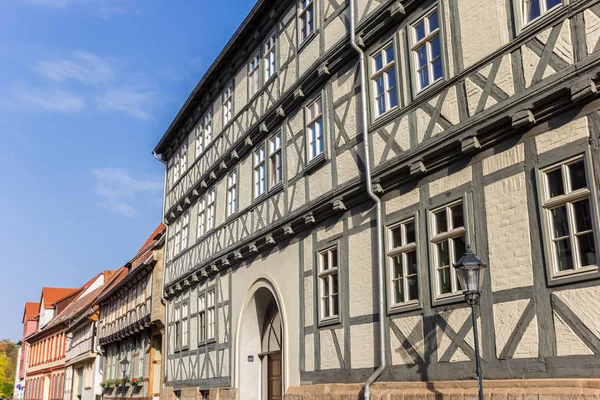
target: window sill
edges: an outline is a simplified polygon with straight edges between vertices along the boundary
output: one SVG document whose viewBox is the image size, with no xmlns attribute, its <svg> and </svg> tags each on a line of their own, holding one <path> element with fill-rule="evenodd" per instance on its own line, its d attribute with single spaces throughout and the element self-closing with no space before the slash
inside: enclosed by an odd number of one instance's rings
<svg viewBox="0 0 600 400">
<path fill-rule="evenodd" d="M 455 293 L 442 295 L 435 298 L 432 305 L 434 307 L 438 306 L 454 304 L 463 303 L 463 301 L 466 305 L 466 300 L 465 300 L 463 292 L 457 292 Z"/>
<path fill-rule="evenodd" d="M 426 95 L 435 88 L 439 86 L 444 84 L 446 81 L 444 77 L 442 75 L 442 77 L 426 86 L 425 88 L 419 89 L 416 90 L 416 93 L 413 99 L 413 102 Z"/>
<path fill-rule="evenodd" d="M 271 84 L 276 80 L 278 73 L 276 70 L 268 79 L 264 82 L 262 90 L 258 93 L 264 92 L 265 87 Z"/>
<path fill-rule="evenodd" d="M 379 120 L 384 117 L 388 115 L 392 112 L 400 108 L 397 104 L 396 106 L 392 107 L 381 114 L 377 115 L 374 119 L 374 122 Z"/>
<path fill-rule="evenodd" d="M 283 182 L 280 182 L 278 183 L 269 189 L 268 193 L 271 194 L 275 194 L 283 190 Z"/>
<path fill-rule="evenodd" d="M 323 164 L 324 164 L 326 160 L 325 153 L 322 153 L 309 161 L 304 170 L 305 174 L 310 174 L 319 167 Z"/>
<path fill-rule="evenodd" d="M 552 287 L 587 281 L 591 280 L 600 279 L 600 269 L 596 266 L 590 266 L 575 271 L 563 272 L 560 274 L 555 274 L 549 281 L 548 286 Z"/>
<path fill-rule="evenodd" d="M 419 310 L 423 309 L 422 308 L 420 301 L 416 300 L 418 301 L 412 301 L 408 303 L 404 303 L 395 305 L 389 307 L 388 311 L 388 315 L 392 315 L 404 313 Z"/>
<path fill-rule="evenodd" d="M 316 29 L 312 32 L 299 44 L 298 49 L 298 53 L 302 51 L 306 46 L 316 38 L 320 30 Z"/>
<path fill-rule="evenodd" d="M 340 316 L 334 316 L 336 317 L 331 317 L 326 319 L 320 320 L 318 326 L 320 329 L 323 328 L 330 328 L 338 326 L 342 327 L 341 326 L 341 321 Z"/>
</svg>

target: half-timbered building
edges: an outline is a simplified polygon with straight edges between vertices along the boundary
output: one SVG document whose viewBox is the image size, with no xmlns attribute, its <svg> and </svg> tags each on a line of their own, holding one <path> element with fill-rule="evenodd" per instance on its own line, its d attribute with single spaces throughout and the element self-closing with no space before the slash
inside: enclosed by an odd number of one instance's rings
<svg viewBox="0 0 600 400">
<path fill-rule="evenodd" d="M 116 277 L 107 285 L 95 302 L 99 307 L 98 342 L 102 350 L 104 363 L 103 370 L 103 399 L 112 400 L 123 398 L 142 400 L 151 400 L 159 398 L 162 385 L 162 358 L 164 315 L 165 309 L 161 296 L 165 226 L 161 223 L 148 238 L 133 258 L 117 271 Z M 123 375 L 121 362 L 126 362 L 126 369 Z"/>
<path fill-rule="evenodd" d="M 598 186 L 600 175 L 600 119 L 597 89 L 600 53 L 600 6 L 596 0 L 298 0 L 260 0 L 199 82 L 154 150 L 165 164 L 164 222 L 168 225 L 165 252 L 164 295 L 167 301 L 165 349 L 165 399 L 227 398 L 246 399 L 354 398 L 360 394 L 377 396 L 474 396 L 474 342 L 470 314 L 453 266 L 468 245 L 488 264 L 478 317 L 485 393 L 522 398 L 527 395 L 597 396 L 600 385 L 600 272 L 598 268 Z M 375 371 L 381 372 L 372 388 L 364 383 Z"/>
</svg>

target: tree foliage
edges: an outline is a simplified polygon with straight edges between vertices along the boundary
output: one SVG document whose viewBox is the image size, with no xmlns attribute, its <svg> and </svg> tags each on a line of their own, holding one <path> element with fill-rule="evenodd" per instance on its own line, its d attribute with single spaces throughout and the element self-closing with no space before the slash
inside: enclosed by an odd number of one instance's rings
<svg viewBox="0 0 600 400">
<path fill-rule="evenodd" d="M 13 392 L 15 379 L 18 351 L 17 345 L 8 339 L 2 339 L 0 342 L 0 397 L 6 398 L 12 396 Z"/>
</svg>

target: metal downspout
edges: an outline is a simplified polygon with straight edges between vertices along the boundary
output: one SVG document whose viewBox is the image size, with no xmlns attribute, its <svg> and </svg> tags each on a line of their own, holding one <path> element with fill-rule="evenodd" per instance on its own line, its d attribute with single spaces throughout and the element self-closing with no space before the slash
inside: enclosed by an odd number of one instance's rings
<svg viewBox="0 0 600 400">
<path fill-rule="evenodd" d="M 164 349 L 163 354 L 166 354 L 166 350 L 168 349 L 168 310 L 167 301 L 164 295 L 166 268 L 166 262 L 168 254 L 168 226 L 165 222 L 164 216 L 165 214 L 166 199 L 167 179 L 168 168 L 167 163 L 157 156 L 156 152 L 154 150 L 152 154 L 156 160 L 164 164 L 165 168 L 163 187 L 163 201 L 161 218 L 166 227 L 165 236 L 165 242 L 163 256 L 162 281 L 160 291 L 160 297 L 162 302 L 165 306 L 165 320 Z M 163 388 L 167 378 L 167 368 L 165 362 L 163 377 Z"/>
<path fill-rule="evenodd" d="M 376 207 L 377 233 L 377 251 L 379 310 L 379 326 L 380 365 L 367 380 L 364 387 L 364 399 L 369 400 L 371 396 L 371 385 L 381 374 L 385 367 L 386 360 L 385 347 L 385 306 L 384 277 L 385 275 L 383 257 L 383 228 L 381 199 L 373 192 L 371 173 L 370 148 L 368 134 L 367 88 L 366 79 L 365 56 L 364 51 L 356 44 L 355 29 L 355 0 L 350 0 L 350 38 L 351 44 L 358 54 L 360 58 L 361 112 L 361 117 L 363 141 L 365 152 L 365 171 L 368 194 L 375 203 Z"/>
</svg>

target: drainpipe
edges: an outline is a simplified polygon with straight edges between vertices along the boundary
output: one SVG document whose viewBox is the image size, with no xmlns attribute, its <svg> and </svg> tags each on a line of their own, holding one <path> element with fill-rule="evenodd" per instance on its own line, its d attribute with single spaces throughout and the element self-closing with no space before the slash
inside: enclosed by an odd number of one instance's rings
<svg viewBox="0 0 600 400">
<path fill-rule="evenodd" d="M 357 45 L 355 34 L 355 0 L 350 0 L 350 42 L 355 51 L 359 54 L 360 62 L 361 108 L 361 117 L 363 141 L 365 152 L 365 170 L 368 196 L 375 202 L 376 209 L 377 233 L 377 253 L 379 309 L 379 317 L 380 365 L 366 381 L 364 387 L 364 400 L 370 400 L 371 394 L 371 385 L 381 374 L 385 367 L 386 360 L 385 347 L 385 304 L 384 281 L 385 272 L 383 258 L 383 233 L 382 210 L 381 201 L 378 196 L 374 193 L 371 176 L 370 150 L 368 134 L 367 88 L 365 57 L 364 51 Z"/>
<path fill-rule="evenodd" d="M 165 233 L 165 242 L 163 254 L 162 284 L 160 292 L 160 297 L 163 304 L 165 304 L 165 320 L 164 347 L 163 356 L 165 355 L 168 348 L 169 341 L 168 340 L 168 328 L 167 324 L 168 318 L 168 310 L 167 301 L 164 296 L 164 292 L 166 269 L 166 263 L 168 252 L 168 239 L 167 235 L 168 231 L 168 226 L 165 222 L 164 214 L 165 216 L 167 182 L 168 164 L 160 158 L 158 157 L 156 152 L 152 151 L 153 157 L 164 165 L 165 169 L 163 187 L 163 200 L 161 217 L 164 224 L 167 225 L 167 230 Z M 165 363 L 163 378 L 164 382 L 167 380 L 167 368 Z"/>
</svg>

